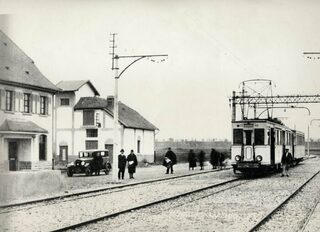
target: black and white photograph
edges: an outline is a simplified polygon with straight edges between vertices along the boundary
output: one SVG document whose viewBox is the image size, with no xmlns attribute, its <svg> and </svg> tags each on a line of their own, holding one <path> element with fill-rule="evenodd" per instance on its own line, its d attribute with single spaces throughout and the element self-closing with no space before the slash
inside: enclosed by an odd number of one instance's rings
<svg viewBox="0 0 320 232">
<path fill-rule="evenodd" d="M 165 232 L 320 232 L 320 1 L 314 0 L 201 0 L 197 1 L 187 0 L 0 0 L 0 231 L 9 232 L 85 231 L 146 232 L 154 231 Z"/>
</svg>

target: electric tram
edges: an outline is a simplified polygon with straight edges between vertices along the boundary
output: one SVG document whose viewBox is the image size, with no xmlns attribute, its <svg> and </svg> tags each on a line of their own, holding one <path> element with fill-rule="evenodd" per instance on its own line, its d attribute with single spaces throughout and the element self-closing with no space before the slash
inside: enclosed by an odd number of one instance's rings
<svg viewBox="0 0 320 232">
<path fill-rule="evenodd" d="M 305 153 L 305 142 L 304 133 L 291 129 L 283 124 L 280 120 L 268 118 L 270 119 L 246 119 L 232 122 L 232 133 L 233 135 L 231 151 L 231 164 L 235 173 L 239 171 L 243 173 L 253 173 L 281 169 L 281 158 L 287 148 L 293 157 L 293 164 L 296 164 L 303 160 Z"/>
</svg>

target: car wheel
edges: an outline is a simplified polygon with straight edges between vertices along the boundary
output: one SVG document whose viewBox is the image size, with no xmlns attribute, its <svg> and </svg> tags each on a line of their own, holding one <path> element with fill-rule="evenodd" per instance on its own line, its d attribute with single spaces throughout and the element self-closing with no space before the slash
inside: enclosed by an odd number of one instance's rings
<svg viewBox="0 0 320 232">
<path fill-rule="evenodd" d="M 73 176 L 73 172 L 71 168 L 70 170 L 68 167 L 67 171 L 67 175 L 68 177 L 72 177 Z"/>
<path fill-rule="evenodd" d="M 86 176 L 88 176 L 92 174 L 91 171 L 90 167 L 86 167 L 85 172 Z"/>
</svg>

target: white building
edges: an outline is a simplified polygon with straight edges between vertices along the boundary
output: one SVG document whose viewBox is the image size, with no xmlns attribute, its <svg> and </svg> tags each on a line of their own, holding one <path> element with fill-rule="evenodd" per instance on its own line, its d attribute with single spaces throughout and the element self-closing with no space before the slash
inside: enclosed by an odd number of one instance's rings
<svg viewBox="0 0 320 232">
<path fill-rule="evenodd" d="M 54 95 L 59 89 L 47 79 L 38 69 L 32 60 L 14 43 L 0 30 L 0 171 L 7 170 L 13 171 L 25 169 L 47 169 L 51 167 L 52 161 L 52 146 L 54 137 L 53 112 L 53 103 Z"/>
<path fill-rule="evenodd" d="M 108 149 L 111 156 L 113 149 L 113 97 L 103 98 L 97 97 L 99 94 L 89 81 L 78 81 L 76 82 L 60 82 L 57 86 L 64 92 L 57 94 L 57 104 L 56 108 L 57 112 L 56 144 L 57 154 L 56 160 L 63 163 L 74 160 L 77 156 L 78 152 L 82 150 L 99 149 Z M 155 131 L 158 129 L 137 112 L 119 101 L 119 122 L 121 126 L 120 146 L 128 153 L 133 148 L 139 160 L 145 159 L 149 162 L 154 162 Z"/>
</svg>

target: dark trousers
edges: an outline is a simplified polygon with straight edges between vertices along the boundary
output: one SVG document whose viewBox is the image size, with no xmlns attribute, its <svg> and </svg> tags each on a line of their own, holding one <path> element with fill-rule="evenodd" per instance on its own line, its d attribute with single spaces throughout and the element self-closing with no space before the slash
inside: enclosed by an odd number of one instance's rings
<svg viewBox="0 0 320 232">
<path fill-rule="evenodd" d="M 125 169 L 119 169 L 118 174 L 118 178 L 119 180 L 121 176 L 121 179 L 125 179 L 124 178 Z"/>
<path fill-rule="evenodd" d="M 169 174 L 169 170 L 171 170 L 171 175 L 173 172 L 173 165 L 167 165 L 167 169 L 166 173 Z"/>
</svg>

